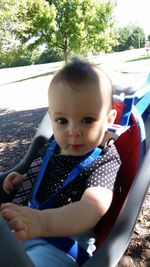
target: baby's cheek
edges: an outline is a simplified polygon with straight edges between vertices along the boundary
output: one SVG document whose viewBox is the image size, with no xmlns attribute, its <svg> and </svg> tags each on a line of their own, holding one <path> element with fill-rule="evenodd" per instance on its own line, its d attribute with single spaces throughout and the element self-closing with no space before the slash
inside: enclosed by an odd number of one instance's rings
<svg viewBox="0 0 150 267">
<path fill-rule="evenodd" d="M 58 145 L 61 149 L 66 149 L 67 148 L 67 144 L 64 138 L 63 139 L 61 135 L 61 137 L 57 136 L 55 136 L 55 139 Z"/>
<path fill-rule="evenodd" d="M 102 141 L 102 140 L 104 136 L 104 132 L 100 129 L 95 129 L 91 131 L 90 131 L 87 137 L 88 137 L 90 143 L 91 142 L 98 142 Z"/>
</svg>

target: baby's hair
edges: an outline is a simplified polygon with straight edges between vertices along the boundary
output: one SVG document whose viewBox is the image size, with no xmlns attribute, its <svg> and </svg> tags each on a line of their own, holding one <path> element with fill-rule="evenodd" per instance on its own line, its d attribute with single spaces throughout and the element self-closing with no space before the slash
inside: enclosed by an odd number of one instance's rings
<svg viewBox="0 0 150 267">
<path fill-rule="evenodd" d="M 77 57 L 73 57 L 70 62 L 63 67 L 54 77 L 51 82 L 50 87 L 51 88 L 55 83 L 60 82 L 66 82 L 70 85 L 72 89 L 76 90 L 80 90 L 81 88 L 80 89 L 81 86 L 86 88 L 86 85 L 95 84 L 99 87 L 101 87 L 100 83 L 100 79 L 99 77 L 101 72 L 101 75 L 110 82 L 110 86 L 112 89 L 112 83 L 110 79 L 104 71 L 100 69 L 95 65 L 85 61 Z M 113 93 L 111 89 L 110 93 L 111 103 L 112 105 L 112 99 L 113 99 L 112 95 Z M 98 71 L 99 69 L 99 73 Z"/>
<path fill-rule="evenodd" d="M 93 65 L 77 57 L 73 57 L 71 60 L 71 62 L 67 64 L 55 75 L 53 80 L 52 81 L 52 82 L 65 81 L 69 83 L 70 84 L 81 84 L 87 82 L 97 82 L 98 80 L 97 74 L 93 68 Z"/>
</svg>

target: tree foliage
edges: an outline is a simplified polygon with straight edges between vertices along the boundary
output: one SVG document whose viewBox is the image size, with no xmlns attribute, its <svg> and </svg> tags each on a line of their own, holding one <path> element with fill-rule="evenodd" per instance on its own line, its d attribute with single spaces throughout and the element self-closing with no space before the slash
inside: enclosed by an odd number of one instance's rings
<svg viewBox="0 0 150 267">
<path fill-rule="evenodd" d="M 148 35 L 147 39 L 150 43 L 150 35 Z"/>
<path fill-rule="evenodd" d="M 67 61 L 68 56 L 73 53 L 83 53 L 91 51 L 93 52 L 102 50 L 107 51 L 111 49 L 111 42 L 113 41 L 114 37 L 111 30 L 113 23 L 113 19 L 112 15 L 114 6 L 113 4 L 113 0 L 102 1 L 88 0 L 20 0 L 16 1 L 12 0 L 1 0 L 0 6 L 1 14 L 0 38 L 4 37 L 0 49 L 7 53 L 9 49 L 11 52 L 13 44 L 17 53 L 18 52 L 18 57 L 23 49 L 28 49 L 28 51 L 33 51 L 38 46 L 44 44 L 47 49 L 58 48 L 63 52 L 64 58 Z"/>
<path fill-rule="evenodd" d="M 130 24 L 126 26 L 118 29 L 117 33 L 118 35 L 118 43 L 114 48 L 115 51 L 122 51 L 130 49 L 134 49 L 142 47 L 144 47 L 145 43 L 145 37 L 144 30 L 139 26 L 135 24 Z"/>
<path fill-rule="evenodd" d="M 109 29 L 112 24 L 112 19 L 111 15 L 112 15 L 113 6 L 111 0 L 105 3 L 101 1 L 97 3 L 91 0 L 66 0 L 60 1 L 57 0 L 53 1 L 49 1 L 50 4 L 54 4 L 57 10 L 56 17 L 56 30 L 52 33 L 54 38 L 52 43 L 56 46 L 60 47 L 63 51 L 65 60 L 67 60 L 68 55 L 72 52 L 77 53 L 81 53 L 89 51 L 99 51 L 100 49 L 107 50 L 107 39 L 104 40 L 104 34 L 107 29 Z"/>
</svg>

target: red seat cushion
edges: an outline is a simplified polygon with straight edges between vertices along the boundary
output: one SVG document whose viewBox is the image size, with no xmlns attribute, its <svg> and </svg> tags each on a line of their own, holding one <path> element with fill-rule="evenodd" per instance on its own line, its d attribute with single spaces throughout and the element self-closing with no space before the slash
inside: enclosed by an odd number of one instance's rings
<svg viewBox="0 0 150 267">
<path fill-rule="evenodd" d="M 115 222 L 123 204 L 125 200 L 129 190 L 134 180 L 134 178 L 138 170 L 139 165 L 140 151 L 140 139 L 141 141 L 139 128 L 132 114 L 131 116 L 132 125 L 129 130 L 122 134 L 115 143 L 120 156 L 121 160 L 122 163 L 119 171 L 117 177 L 117 183 L 119 182 L 121 190 L 117 193 L 118 192 L 114 193 L 113 200 L 111 206 L 108 211 L 101 219 L 95 229 L 96 234 L 97 236 L 96 245 L 97 247 L 101 245 L 108 235 L 112 227 Z"/>
</svg>

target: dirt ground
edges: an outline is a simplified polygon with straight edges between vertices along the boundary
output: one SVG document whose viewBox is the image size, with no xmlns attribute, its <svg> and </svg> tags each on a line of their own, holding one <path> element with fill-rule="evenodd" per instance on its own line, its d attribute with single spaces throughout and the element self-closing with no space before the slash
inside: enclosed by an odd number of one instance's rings
<svg viewBox="0 0 150 267">
<path fill-rule="evenodd" d="M 149 267 L 150 265 L 150 210 L 149 206 L 150 200 L 150 189 L 147 194 L 139 217 L 135 227 L 134 232 L 127 249 L 124 255 L 121 260 L 117 266 L 120 267 Z"/>
</svg>

